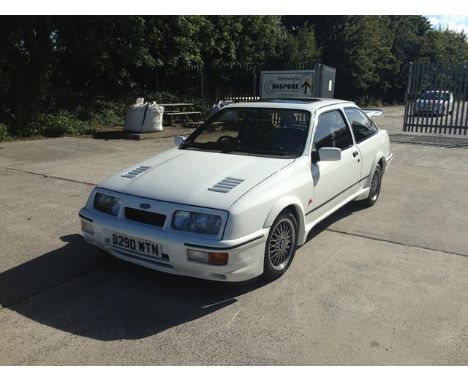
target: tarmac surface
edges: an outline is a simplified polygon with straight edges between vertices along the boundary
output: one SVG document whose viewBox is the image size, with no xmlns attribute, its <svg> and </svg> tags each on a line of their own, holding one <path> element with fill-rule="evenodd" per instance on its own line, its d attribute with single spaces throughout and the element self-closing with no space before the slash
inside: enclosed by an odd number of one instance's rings
<svg viewBox="0 0 468 382">
<path fill-rule="evenodd" d="M 273 282 L 257 281 L 240 285 L 229 285 L 167 275 L 117 260 L 86 243 L 79 235 L 78 209 L 84 205 L 93 186 L 104 178 L 149 156 L 172 147 L 172 136 L 191 131 L 168 127 L 163 137 L 138 141 L 117 139 L 63 138 L 0 143 L 0 364 L 11 365 L 356 365 L 466 365 L 468 361 L 468 182 L 468 140 L 448 137 L 424 137 L 402 133 L 402 107 L 391 107 L 376 121 L 391 134 L 394 159 L 384 178 L 380 199 L 373 208 L 364 209 L 352 203 L 330 217 L 311 232 L 308 242 L 297 251 L 293 264 L 283 277 Z"/>
</svg>

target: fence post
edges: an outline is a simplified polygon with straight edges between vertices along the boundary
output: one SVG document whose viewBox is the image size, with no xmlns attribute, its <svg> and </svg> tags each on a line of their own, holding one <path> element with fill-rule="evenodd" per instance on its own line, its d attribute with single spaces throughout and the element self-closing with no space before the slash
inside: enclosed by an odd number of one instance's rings
<svg viewBox="0 0 468 382">
<path fill-rule="evenodd" d="M 313 92 L 313 96 L 316 97 L 322 97 L 322 87 L 323 77 L 322 79 L 323 71 L 323 64 L 318 62 L 315 63 L 314 78 L 315 76 L 314 85 L 315 88 Z"/>
<path fill-rule="evenodd" d="M 411 87 L 410 85 L 411 79 L 411 75 L 413 66 L 413 62 L 410 62 L 409 65 L 409 67 L 407 79 L 407 88 L 405 94 L 405 99 L 404 97 L 405 105 L 408 99 L 408 96 L 411 91 Z"/>
<path fill-rule="evenodd" d="M 257 85 L 257 69 L 254 65 L 253 67 L 253 86 L 252 91 L 253 97 L 256 97 Z"/>
<path fill-rule="evenodd" d="M 408 126 L 409 111 L 410 109 L 408 101 L 409 101 L 409 94 L 411 90 L 412 71 L 413 67 L 413 63 L 411 61 L 409 64 L 408 70 L 407 85 L 404 98 L 405 107 L 404 116 L 403 127 L 403 131 L 407 131 Z"/>
<path fill-rule="evenodd" d="M 200 70 L 200 74 L 201 88 L 200 87 L 201 95 L 201 99 L 203 103 L 205 101 L 205 97 L 204 80 L 204 71 L 203 66 Z"/>
</svg>

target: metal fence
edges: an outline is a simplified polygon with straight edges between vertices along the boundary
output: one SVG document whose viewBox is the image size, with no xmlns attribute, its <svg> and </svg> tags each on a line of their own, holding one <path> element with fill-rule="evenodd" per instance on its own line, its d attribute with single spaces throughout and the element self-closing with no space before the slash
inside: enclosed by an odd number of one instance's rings
<svg viewBox="0 0 468 382">
<path fill-rule="evenodd" d="M 266 70 L 315 70 L 318 81 L 314 96 L 333 97 L 335 69 L 316 62 L 305 62 L 294 65 L 280 65 L 276 64 L 264 65 L 249 64 L 237 65 L 229 65 L 213 68 L 208 65 L 204 68 L 192 67 L 177 68 L 172 70 L 161 70 L 156 74 L 155 91 L 167 92 L 178 96 L 183 99 L 211 104 L 223 99 L 248 100 L 259 96 L 261 71 Z M 330 90 L 328 77 L 333 75 L 333 89 Z"/>
<path fill-rule="evenodd" d="M 415 64 L 410 65 L 406 97 L 403 131 L 421 133 L 438 134 L 467 135 L 468 129 L 468 63 L 460 65 L 425 64 Z"/>
</svg>

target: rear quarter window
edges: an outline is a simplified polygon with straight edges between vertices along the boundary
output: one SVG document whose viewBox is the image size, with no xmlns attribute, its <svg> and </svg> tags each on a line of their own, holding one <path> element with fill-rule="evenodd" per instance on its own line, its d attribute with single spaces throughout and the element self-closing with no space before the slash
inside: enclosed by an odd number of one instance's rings
<svg viewBox="0 0 468 382">
<path fill-rule="evenodd" d="M 359 143 L 367 139 L 376 134 L 378 130 L 376 126 L 372 120 L 368 117 L 360 110 L 356 108 L 352 107 L 344 108 L 344 110 L 346 115 L 352 128 L 356 143 Z"/>
</svg>

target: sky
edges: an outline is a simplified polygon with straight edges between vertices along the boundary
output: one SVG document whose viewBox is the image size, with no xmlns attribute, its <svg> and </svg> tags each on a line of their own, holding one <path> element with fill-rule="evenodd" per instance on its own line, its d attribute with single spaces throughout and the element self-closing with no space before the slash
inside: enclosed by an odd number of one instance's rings
<svg viewBox="0 0 468 382">
<path fill-rule="evenodd" d="M 427 17 L 433 26 L 437 27 L 440 25 L 444 28 L 448 26 L 449 29 L 460 32 L 460 31 L 464 31 L 468 36 L 468 16 L 456 15 L 429 15 L 425 17 Z"/>
</svg>

